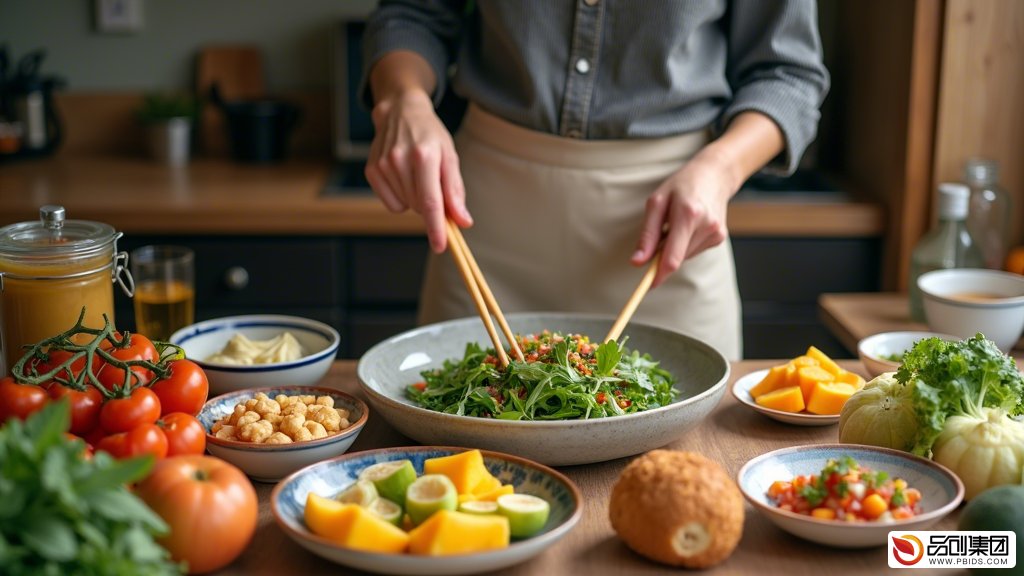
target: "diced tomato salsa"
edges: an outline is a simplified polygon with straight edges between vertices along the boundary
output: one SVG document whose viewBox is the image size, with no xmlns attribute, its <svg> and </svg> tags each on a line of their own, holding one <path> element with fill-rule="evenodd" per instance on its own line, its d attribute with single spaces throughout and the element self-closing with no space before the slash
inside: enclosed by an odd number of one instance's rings
<svg viewBox="0 0 1024 576">
<path fill-rule="evenodd" d="M 858 465 L 851 457 L 845 457 L 829 460 L 820 474 L 799 476 L 789 481 L 776 481 L 768 488 L 767 497 L 780 509 L 821 519 L 851 522 L 889 522 L 911 518 L 921 513 L 920 503 L 921 493 L 899 478 L 889 479 L 886 471 L 875 472 L 868 467 Z"/>
</svg>

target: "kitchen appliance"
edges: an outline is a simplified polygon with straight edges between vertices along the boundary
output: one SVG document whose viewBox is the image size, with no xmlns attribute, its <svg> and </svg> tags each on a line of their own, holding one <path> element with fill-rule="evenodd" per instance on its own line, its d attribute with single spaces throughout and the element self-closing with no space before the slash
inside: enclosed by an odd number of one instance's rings
<svg viewBox="0 0 1024 576">
<path fill-rule="evenodd" d="M 299 107 L 289 102 L 273 98 L 258 98 L 238 100 L 229 102 L 223 100 L 215 83 L 210 90 L 211 102 L 224 111 L 233 159 L 244 162 L 272 162 L 282 160 L 286 154 L 289 135 L 301 119 L 301 111 Z"/>
<path fill-rule="evenodd" d="M 10 62 L 6 48 L 0 52 L 0 114 L 6 121 L 3 131 L 5 141 L 12 136 L 18 139 L 16 145 L 6 144 L 0 147 L 0 159 L 47 155 L 56 150 L 62 139 L 62 126 L 51 95 L 55 89 L 64 86 L 63 79 L 52 76 L 41 76 L 40 69 L 46 53 L 43 49 L 28 53 L 19 60 L 17 66 L 12 69 L 8 66 Z"/>
</svg>

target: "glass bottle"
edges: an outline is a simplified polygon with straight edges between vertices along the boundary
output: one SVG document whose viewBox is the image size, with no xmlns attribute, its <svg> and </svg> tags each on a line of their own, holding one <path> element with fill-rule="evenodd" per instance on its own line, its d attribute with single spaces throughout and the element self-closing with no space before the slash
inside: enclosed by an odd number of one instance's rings
<svg viewBox="0 0 1024 576">
<path fill-rule="evenodd" d="M 925 321 L 923 306 L 917 280 L 922 274 L 938 269 L 961 268 L 983 268 L 983 257 L 968 231 L 966 225 L 970 192 L 966 185 L 957 183 L 944 183 L 939 186 L 937 203 L 938 225 L 922 238 L 912 253 L 911 260 L 909 284 L 910 308 L 911 317 L 917 321 Z"/>
<path fill-rule="evenodd" d="M 971 190 L 967 223 L 967 228 L 982 254 L 986 268 L 1003 269 L 1008 247 L 1011 212 L 1010 207 L 1011 200 L 1009 193 L 998 185 L 998 162 L 983 158 L 969 158 L 965 164 L 964 180 Z"/>
</svg>

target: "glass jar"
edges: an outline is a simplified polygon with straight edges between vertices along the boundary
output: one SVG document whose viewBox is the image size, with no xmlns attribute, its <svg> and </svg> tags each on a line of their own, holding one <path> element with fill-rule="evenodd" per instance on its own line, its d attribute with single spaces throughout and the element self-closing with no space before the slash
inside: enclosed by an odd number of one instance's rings
<svg viewBox="0 0 1024 576">
<path fill-rule="evenodd" d="M 986 267 L 1002 270 L 1009 247 L 1010 229 L 1012 210 L 1010 194 L 998 185 L 998 162 L 983 158 L 970 158 L 965 162 L 964 182 L 971 188 L 970 204 L 967 222 L 968 229 L 983 255 Z"/>
<path fill-rule="evenodd" d="M 83 324 L 91 328 L 103 328 L 105 315 L 113 322 L 114 311 L 113 284 L 117 282 L 129 297 L 133 295 L 134 284 L 127 266 L 127 253 L 117 251 L 117 240 L 123 235 L 108 225 L 89 221 L 65 220 L 65 209 L 59 206 L 45 206 L 40 209 L 40 221 L 15 224 L 0 228 L 0 336 L 6 373 L 24 353 L 23 346 L 33 344 L 72 328 L 84 307 L 86 312 Z"/>
</svg>

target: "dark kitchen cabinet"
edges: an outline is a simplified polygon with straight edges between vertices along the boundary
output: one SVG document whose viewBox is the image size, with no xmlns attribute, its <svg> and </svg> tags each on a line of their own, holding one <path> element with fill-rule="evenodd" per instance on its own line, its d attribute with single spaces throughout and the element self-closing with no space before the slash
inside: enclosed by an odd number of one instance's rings
<svg viewBox="0 0 1024 576">
<path fill-rule="evenodd" d="M 426 240 L 418 237 L 126 236 L 123 245 L 127 251 L 148 244 L 186 245 L 196 251 L 197 320 L 252 313 L 297 315 L 332 324 L 342 336 L 339 358 L 357 358 L 377 342 L 415 326 L 415 314 L 428 246 Z M 850 355 L 819 322 L 815 314 L 816 297 L 823 292 L 868 292 L 880 290 L 879 265 L 882 247 L 880 239 L 820 238 L 733 238 L 742 303 L 745 358 L 780 358 L 797 356 L 811 343 L 839 359 Z M 134 316 L 130 300 L 122 295 L 117 300 L 118 327 L 134 329 Z"/>
</svg>

